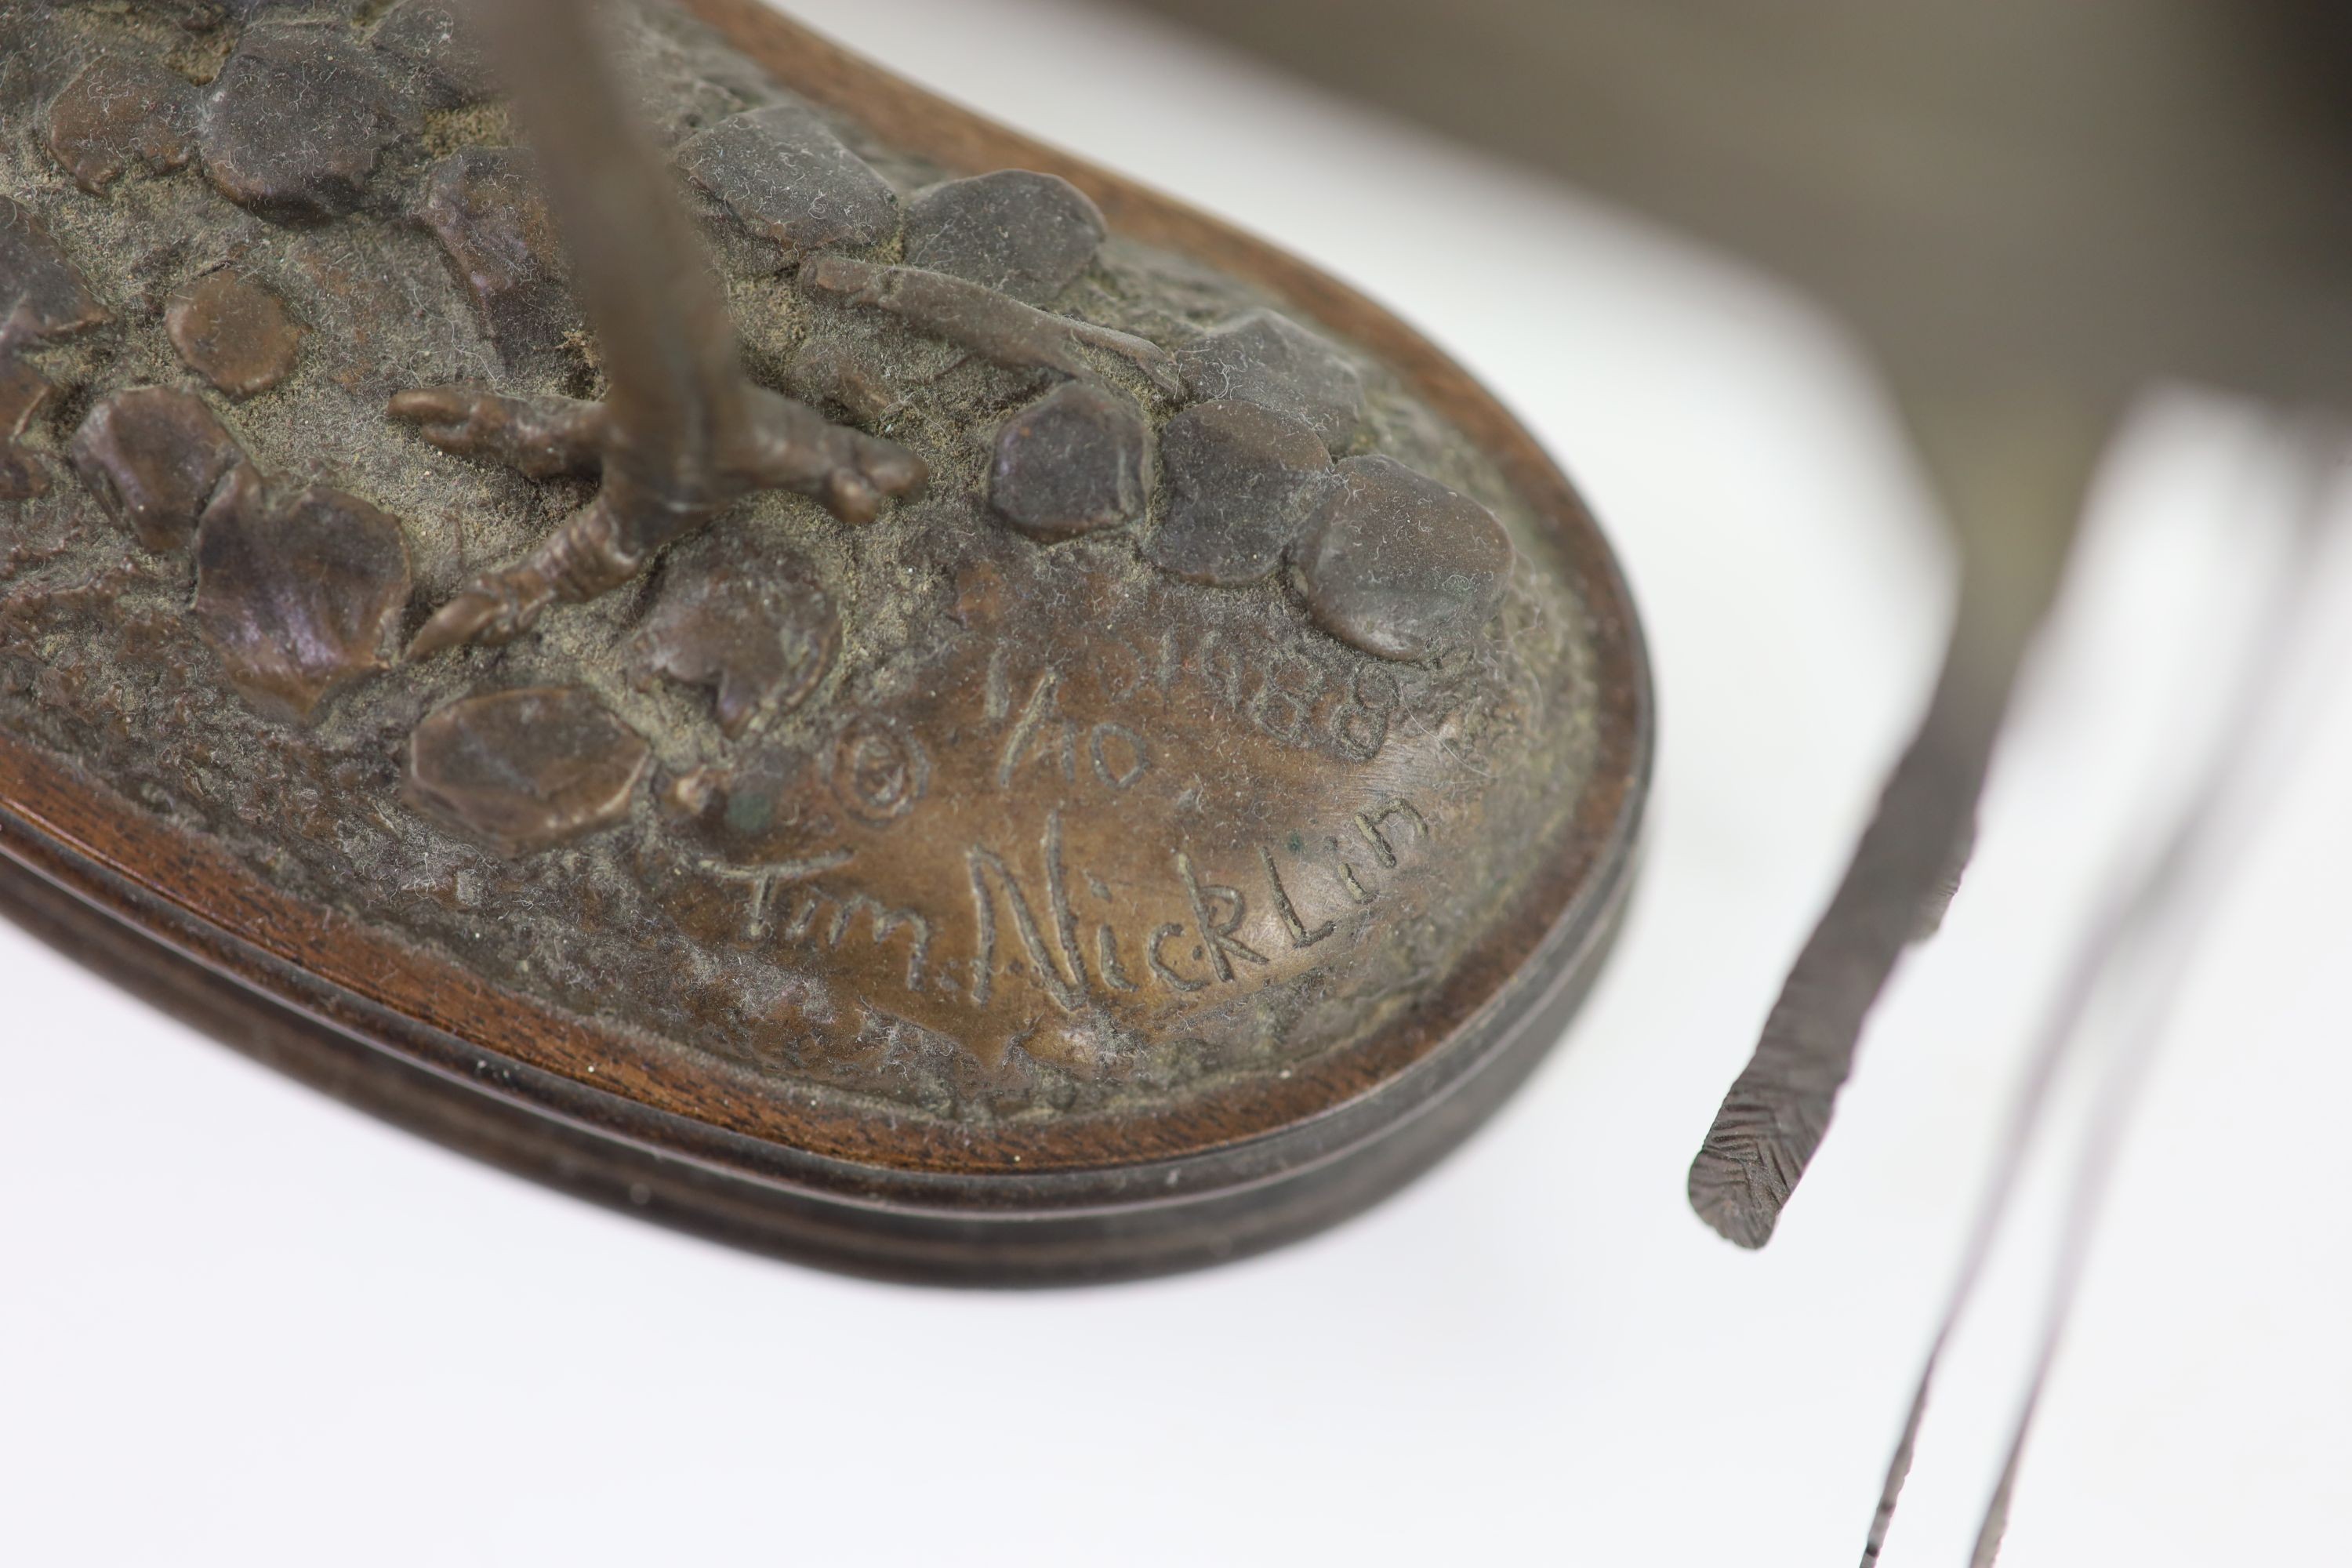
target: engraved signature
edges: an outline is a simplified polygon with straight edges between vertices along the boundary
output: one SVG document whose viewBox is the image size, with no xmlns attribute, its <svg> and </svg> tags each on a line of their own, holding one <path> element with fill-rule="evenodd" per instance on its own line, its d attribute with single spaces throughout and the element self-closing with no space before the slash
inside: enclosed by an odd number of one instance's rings
<svg viewBox="0 0 2352 1568">
<path fill-rule="evenodd" d="M 1385 874 L 1399 870 L 1432 839 L 1429 820 L 1411 800 L 1397 795 L 1353 815 L 1339 833 L 1319 836 L 1324 854 L 1309 855 L 1306 833 L 1256 846 L 1244 884 L 1219 879 L 1190 846 L 1171 850 L 1160 901 L 1182 917 L 1156 922 L 1138 940 L 1132 920 L 1148 897 L 1115 898 L 1101 879 L 1067 864 L 1061 813 L 1048 812 L 1033 872 L 1024 873 L 996 846 L 974 840 L 962 854 L 971 905 L 969 960 L 939 960 L 934 951 L 943 923 L 924 911 L 832 884 L 833 876 L 854 866 L 855 852 L 845 850 L 761 867 L 705 866 L 711 874 L 745 886 L 742 941 L 839 952 L 860 932 L 876 948 L 905 941 L 907 990 L 961 996 L 976 1007 L 989 1006 L 1006 975 L 1024 980 L 1066 1014 L 1083 1011 L 1098 996 L 1157 990 L 1175 997 L 1240 984 L 1272 963 L 1272 951 L 1309 951 L 1379 902 Z M 1080 885 L 1112 912 L 1082 919 L 1072 893 Z M 1273 916 L 1252 926 L 1252 915 L 1262 908 Z"/>
</svg>

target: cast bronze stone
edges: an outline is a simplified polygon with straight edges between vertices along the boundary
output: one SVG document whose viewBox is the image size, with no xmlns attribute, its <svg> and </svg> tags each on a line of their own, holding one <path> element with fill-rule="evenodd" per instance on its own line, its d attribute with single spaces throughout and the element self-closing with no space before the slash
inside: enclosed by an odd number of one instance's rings
<svg viewBox="0 0 2352 1568">
<path fill-rule="evenodd" d="M 866 1270 L 982 1280 L 1108 1277 L 1213 1261 L 1330 1223 L 1402 1182 L 1465 1135 L 1547 1048 L 1600 959 L 1624 892 L 1648 763 L 1649 697 L 1637 626 L 1606 546 L 1556 470 L 1481 390 L 1395 320 L 1291 259 L 1171 203 L 932 100 L 743 0 L 620 7 L 599 27 L 559 0 L 499 0 L 477 13 L 409 0 L 381 13 L 278 5 L 247 23 L 172 8 L 61 6 L 0 16 L 0 841 L 12 910 L 276 1060 L 511 1166 L 745 1243 Z"/>
</svg>

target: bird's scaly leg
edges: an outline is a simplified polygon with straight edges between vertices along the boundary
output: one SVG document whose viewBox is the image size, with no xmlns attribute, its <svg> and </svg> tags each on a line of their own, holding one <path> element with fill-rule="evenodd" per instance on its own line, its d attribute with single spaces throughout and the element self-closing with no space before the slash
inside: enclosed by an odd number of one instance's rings
<svg viewBox="0 0 2352 1568">
<path fill-rule="evenodd" d="M 421 658 L 465 643 L 500 644 L 528 630 L 551 604 L 591 599 L 632 579 L 662 545 L 700 528 L 740 497 L 761 489 L 783 489 L 814 497 L 845 522 L 862 523 L 876 518 L 886 498 L 918 494 L 928 475 L 921 458 L 894 443 L 828 422 L 812 407 L 747 384 L 743 390 L 748 437 L 729 462 L 692 486 L 658 488 L 639 482 L 610 448 L 626 439 L 604 404 L 553 397 L 520 398 L 446 387 L 400 393 L 391 403 L 392 415 L 416 423 L 425 438 L 445 450 L 504 462 L 533 479 L 603 470 L 605 481 L 595 500 L 572 516 L 522 560 L 471 578 L 409 645 L 409 657 Z"/>
<path fill-rule="evenodd" d="M 747 493 L 779 487 L 813 496 L 846 521 L 870 521 L 887 497 L 916 494 L 928 477 L 920 458 L 896 444 L 830 424 L 812 409 L 753 385 L 741 371 L 731 323 L 656 153 L 640 131 L 597 37 L 598 17 L 578 0 L 480 0 L 482 28 L 531 143 L 572 266 L 573 285 L 597 337 L 610 387 L 602 405 L 556 398 L 518 398 L 444 387 L 401 393 L 390 407 L 443 448 L 504 460 L 532 478 L 601 468 L 601 493 L 520 562 L 474 578 L 420 631 L 408 651 L 415 658 L 468 642 L 503 642 L 530 626 L 551 603 L 588 599 L 631 579 L 662 546 L 703 526 Z"/>
</svg>

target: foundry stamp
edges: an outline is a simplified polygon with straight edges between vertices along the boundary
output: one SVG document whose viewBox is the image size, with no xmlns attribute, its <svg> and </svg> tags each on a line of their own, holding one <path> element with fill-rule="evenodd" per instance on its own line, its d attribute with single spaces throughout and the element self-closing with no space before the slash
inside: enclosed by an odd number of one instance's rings
<svg viewBox="0 0 2352 1568">
<path fill-rule="evenodd" d="M 498 7 L 131 4 L 12 7 L 0 32 L 0 729 L 95 787 L 137 832 L 171 835 L 360 944 L 509 1000 L 433 1026 L 568 1086 L 816 1157 L 929 1180 L 1108 1170 L 1272 1139 L 1432 1059 L 1540 952 L 1584 963 L 1622 875 L 1646 750 L 1646 692 L 1622 588 L 1572 500 L 1490 405 L 1467 432 L 1433 378 L 1307 310 L 1272 276 L 1123 226 L 1066 174 L 878 132 L 835 75 L 792 87 L 678 10 L 619 6 L 598 37 L 538 0 L 508 0 L 507 26 L 546 27 L 542 61 L 500 92 Z M 706 5 L 793 75 L 793 33 Z M 266 966 L 289 958 L 260 925 L 231 932 Z"/>
</svg>

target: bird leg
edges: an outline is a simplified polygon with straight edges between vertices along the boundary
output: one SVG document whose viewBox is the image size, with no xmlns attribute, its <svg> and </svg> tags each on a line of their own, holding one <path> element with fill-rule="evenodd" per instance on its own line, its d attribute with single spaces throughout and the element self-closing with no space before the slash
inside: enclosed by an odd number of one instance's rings
<svg viewBox="0 0 2352 1568">
<path fill-rule="evenodd" d="M 591 598 L 631 579 L 663 546 L 702 527 L 748 493 L 778 487 L 814 496 L 845 521 L 869 521 L 887 497 L 917 494 L 928 477 L 922 459 L 898 445 L 827 422 L 813 409 L 754 385 L 742 372 L 731 318 L 675 194 L 667 163 L 640 125 L 615 71 L 596 5 L 579 0 L 476 0 L 476 15 L 534 155 L 608 379 L 604 402 L 511 397 L 446 387 L 403 392 L 389 407 L 444 449 L 505 461 L 530 478 L 600 469 L 601 493 L 521 561 L 473 578 L 421 630 L 408 650 L 416 658 L 467 642 L 504 642 L 530 627 L 551 603 Z"/>
<path fill-rule="evenodd" d="M 591 599 L 632 579 L 662 545 L 700 528 L 742 496 L 765 489 L 782 489 L 814 497 L 845 522 L 864 523 L 877 515 L 885 498 L 917 495 L 928 477 L 921 458 L 902 447 L 824 420 L 814 409 L 747 383 L 740 388 L 744 433 L 710 464 L 680 480 L 677 464 L 658 478 L 640 477 L 622 425 L 604 404 L 556 397 L 521 398 L 444 386 L 400 393 L 391 402 L 390 414 L 417 425 L 425 438 L 445 450 L 505 463 L 532 479 L 603 471 L 601 493 L 518 563 L 475 576 L 429 621 L 409 646 L 409 657 L 423 658 L 465 643 L 500 644 L 529 629 L 551 604 Z"/>
</svg>

